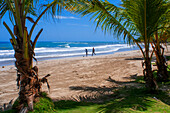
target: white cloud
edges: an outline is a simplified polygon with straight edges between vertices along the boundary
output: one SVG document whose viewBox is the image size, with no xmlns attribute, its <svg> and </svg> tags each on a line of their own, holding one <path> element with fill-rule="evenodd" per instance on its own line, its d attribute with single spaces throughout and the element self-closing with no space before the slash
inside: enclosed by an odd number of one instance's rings
<svg viewBox="0 0 170 113">
<path fill-rule="evenodd" d="M 71 16 L 55 16 L 55 18 L 60 19 L 80 19 L 72 16 Z"/>
</svg>

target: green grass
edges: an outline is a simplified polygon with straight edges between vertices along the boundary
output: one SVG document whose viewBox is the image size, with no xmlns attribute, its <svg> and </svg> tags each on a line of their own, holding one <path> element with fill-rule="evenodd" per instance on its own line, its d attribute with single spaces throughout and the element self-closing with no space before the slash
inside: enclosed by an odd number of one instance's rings
<svg viewBox="0 0 170 113">
<path fill-rule="evenodd" d="M 34 103 L 34 111 L 32 112 L 28 112 L 31 113 L 40 113 L 38 112 L 43 113 L 53 113 L 57 112 L 54 108 L 54 104 L 52 100 L 46 96 L 45 97 L 41 97 L 39 101 L 39 103 L 38 101 L 35 105 Z"/>
<path fill-rule="evenodd" d="M 135 82 L 145 84 L 144 76 L 137 76 L 137 77 L 135 81 Z"/>
<path fill-rule="evenodd" d="M 168 65 L 168 69 L 166 70 L 170 71 L 170 65 Z"/>
<path fill-rule="evenodd" d="M 167 93 L 167 92 L 158 91 L 153 93 L 154 94 L 147 93 L 146 89 L 144 88 L 126 87 L 122 87 L 124 88 L 120 88 L 117 90 L 115 90 L 113 95 L 109 96 L 110 100 L 99 104 L 90 102 L 78 102 L 66 100 L 58 101 L 59 102 L 54 102 L 49 98 L 46 96 L 40 98 L 39 102 L 37 102 L 34 106 L 34 111 L 29 113 L 76 113 L 123 113 L 149 113 L 153 112 L 168 113 L 170 112 L 170 98 Z M 12 111 L 4 112 L 7 113 L 13 113 L 14 111 L 10 110 Z"/>
<path fill-rule="evenodd" d="M 153 94 L 149 94 L 145 89 L 146 88 L 139 88 L 141 89 L 130 87 L 132 88 L 123 87 L 125 88 L 121 88 L 114 93 L 113 95 L 109 96 L 110 100 L 111 101 L 107 101 L 101 104 L 86 102 L 64 101 L 66 100 L 55 102 L 54 103 L 47 97 L 40 99 L 40 102 L 36 103 L 34 112 L 29 112 L 32 113 L 42 112 L 45 113 L 51 113 L 55 112 L 60 113 L 91 113 L 102 112 L 107 113 L 116 112 L 123 112 L 127 113 L 130 112 L 134 113 L 139 112 L 144 112 L 148 113 L 153 112 L 170 112 L 170 98 L 165 92 L 159 91 Z"/>
</svg>

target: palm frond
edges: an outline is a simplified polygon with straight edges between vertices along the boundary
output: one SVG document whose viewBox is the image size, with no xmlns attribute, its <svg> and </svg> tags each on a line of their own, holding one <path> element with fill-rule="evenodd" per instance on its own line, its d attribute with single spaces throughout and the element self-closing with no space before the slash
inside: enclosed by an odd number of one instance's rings
<svg viewBox="0 0 170 113">
<path fill-rule="evenodd" d="M 121 19 L 123 18 L 119 16 L 122 14 L 122 9 L 106 1 L 106 2 L 101 1 L 97 0 L 91 0 L 91 2 L 90 2 L 87 0 L 83 1 L 77 2 L 74 4 L 78 4 L 76 8 L 73 9 L 75 13 L 79 13 L 84 16 L 85 15 L 89 15 L 91 16 L 91 20 L 94 20 L 96 23 L 96 28 L 100 26 L 101 27 L 103 31 L 107 32 L 109 31 L 115 34 L 117 34 L 118 38 L 120 36 L 124 36 L 124 38 L 129 44 L 133 42 L 132 36 L 134 38 L 131 33 L 126 27 L 126 26 L 121 23 Z M 127 24 L 129 23 L 124 23 Z M 74 5 L 73 6 L 74 8 Z"/>
</svg>

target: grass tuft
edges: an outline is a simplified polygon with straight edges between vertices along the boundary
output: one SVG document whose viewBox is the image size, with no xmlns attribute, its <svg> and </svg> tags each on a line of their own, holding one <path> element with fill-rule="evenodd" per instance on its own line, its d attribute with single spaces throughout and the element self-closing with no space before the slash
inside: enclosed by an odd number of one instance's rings
<svg viewBox="0 0 170 113">
<path fill-rule="evenodd" d="M 47 96 L 47 93 L 43 92 L 40 94 L 41 96 L 38 102 L 34 104 L 34 111 L 28 113 L 55 113 L 56 111 L 54 108 L 54 104 L 52 100 L 52 99 Z"/>
<path fill-rule="evenodd" d="M 145 84 L 144 76 L 137 76 L 137 79 L 136 77 L 135 82 Z"/>
</svg>

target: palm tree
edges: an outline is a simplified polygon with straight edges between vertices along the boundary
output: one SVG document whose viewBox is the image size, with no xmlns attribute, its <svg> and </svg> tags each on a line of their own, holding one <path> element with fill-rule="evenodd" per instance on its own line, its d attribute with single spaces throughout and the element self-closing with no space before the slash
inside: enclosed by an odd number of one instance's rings
<svg viewBox="0 0 170 113">
<path fill-rule="evenodd" d="M 155 51 L 154 51 L 156 58 L 157 71 L 157 80 L 160 81 L 168 81 L 169 77 L 169 75 L 167 69 L 168 65 L 167 67 L 166 58 L 164 56 L 164 47 L 161 45 L 165 45 L 166 47 L 166 42 L 169 36 L 169 33 L 170 23 L 167 17 L 170 16 L 169 11 L 163 16 L 162 15 L 162 20 L 161 20 L 163 24 L 158 26 L 158 30 L 154 32 L 156 33 L 155 34 L 151 44 L 154 49 L 155 47 Z M 159 29 L 160 27 L 165 28 L 160 30 Z"/>
<path fill-rule="evenodd" d="M 20 110 L 26 110 L 28 105 L 28 110 L 33 110 L 33 102 L 35 98 L 39 96 L 39 93 L 41 89 L 42 83 L 47 82 L 47 83 L 48 89 L 49 87 L 48 83 L 47 81 L 47 77 L 50 76 L 49 74 L 44 77 L 40 79 L 38 75 L 38 68 L 37 66 L 33 66 L 33 59 L 35 59 L 35 55 L 34 51 L 36 43 L 39 37 L 43 30 L 42 28 L 37 34 L 33 41 L 31 40 L 32 34 L 35 28 L 35 27 L 41 18 L 47 11 L 51 11 L 53 15 L 55 14 L 57 7 L 59 12 L 61 8 L 61 6 L 64 6 L 64 0 L 54 0 L 50 3 L 48 3 L 40 7 L 38 7 L 39 0 L 0 0 L 0 18 L 1 20 L 6 13 L 10 14 L 9 15 L 9 18 L 14 26 L 13 31 L 9 27 L 4 20 L 3 24 L 6 28 L 11 36 L 11 37 L 10 41 L 12 45 L 15 52 L 14 58 L 15 57 L 16 58 L 15 65 L 17 69 L 17 83 L 19 90 L 19 97 L 18 97 L 20 105 L 18 108 Z M 26 20 L 28 20 L 33 23 L 32 28 L 31 26 L 29 33 L 26 25 Z M 37 8 L 42 8 L 42 9 L 41 13 L 37 16 L 36 11 Z M 32 17 L 36 17 L 38 18 L 34 21 L 30 16 L 27 15 L 32 15 Z"/>
<path fill-rule="evenodd" d="M 144 64 L 143 62 L 144 70 L 143 70 L 146 83 L 146 87 L 150 90 L 154 90 L 156 87 L 156 82 L 153 77 L 153 73 L 151 63 L 152 57 L 155 50 L 154 48 L 152 52 L 148 51 L 150 50 L 150 43 L 152 38 L 154 34 L 158 29 L 157 25 L 160 21 L 161 23 L 162 16 L 166 13 L 168 9 L 168 5 L 166 5 L 167 1 L 163 0 L 121 0 L 122 2 L 121 6 L 119 7 L 118 7 L 113 4 L 112 4 L 105 0 L 105 3 L 101 0 L 79 0 L 74 4 L 73 5 L 73 9 L 72 9 L 75 13 L 79 13 L 83 15 L 92 15 L 91 19 L 93 19 L 97 22 L 97 26 L 96 27 L 100 26 L 105 32 L 113 32 L 119 36 L 123 36 L 124 40 L 125 40 L 129 43 L 133 42 L 137 44 L 141 51 L 144 58 Z M 141 43 L 144 44 L 144 49 L 143 51 L 142 47 Z M 163 27 L 164 28 L 159 28 L 159 30 L 165 28 Z M 79 6 L 76 9 L 75 6 Z"/>
<path fill-rule="evenodd" d="M 158 70 L 154 70 L 157 71 L 157 80 L 163 82 L 168 81 L 169 77 L 169 75 L 167 69 L 168 66 L 167 65 L 166 59 L 164 55 L 164 48 L 161 43 L 163 43 L 159 41 L 163 41 L 159 39 L 158 40 L 158 35 L 156 32 L 155 36 L 156 40 L 155 41 L 151 43 L 152 47 L 156 50 L 154 51 L 156 58 L 156 65 Z M 166 42 L 162 42 L 164 43 L 166 43 Z"/>
</svg>

